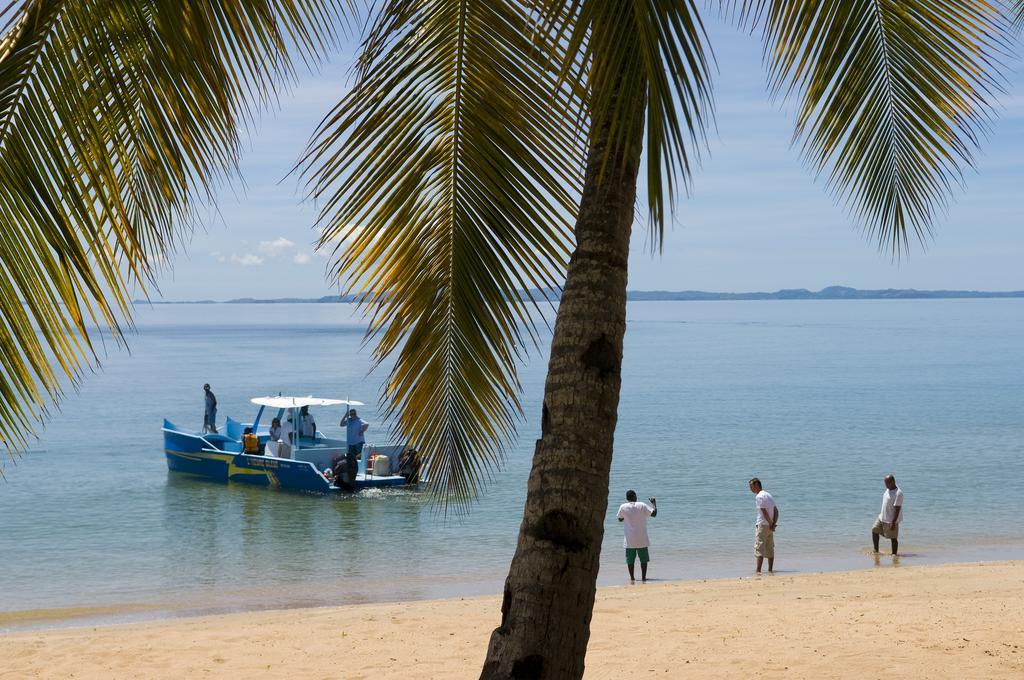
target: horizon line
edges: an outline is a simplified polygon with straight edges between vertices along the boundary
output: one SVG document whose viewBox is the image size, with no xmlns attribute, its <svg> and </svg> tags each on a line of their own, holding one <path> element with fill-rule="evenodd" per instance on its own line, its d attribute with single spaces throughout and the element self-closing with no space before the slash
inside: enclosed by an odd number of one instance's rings
<svg viewBox="0 0 1024 680">
<path fill-rule="evenodd" d="M 1024 290 L 988 291 L 965 289 L 921 289 L 907 288 L 858 289 L 845 286 L 833 285 L 814 291 L 804 288 L 785 288 L 770 292 L 764 291 L 742 292 L 722 292 L 695 290 L 627 290 L 627 301 L 688 301 L 805 300 L 826 299 L 830 300 L 885 299 L 972 299 L 995 298 L 1024 298 Z M 174 304 L 257 304 L 280 303 L 357 303 L 360 296 L 338 293 L 309 298 L 292 296 L 273 298 L 244 297 L 221 300 L 206 299 L 190 300 L 156 300 L 136 299 L 131 302 L 135 305 Z M 521 296 L 539 299 L 559 300 L 562 292 L 558 289 L 520 291 Z"/>
</svg>

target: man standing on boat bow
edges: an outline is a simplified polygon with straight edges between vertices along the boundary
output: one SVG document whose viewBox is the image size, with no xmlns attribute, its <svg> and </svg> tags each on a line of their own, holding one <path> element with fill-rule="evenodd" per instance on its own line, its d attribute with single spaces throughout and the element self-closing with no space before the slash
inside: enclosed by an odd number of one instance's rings
<svg viewBox="0 0 1024 680">
<path fill-rule="evenodd" d="M 216 426 L 217 400 L 208 383 L 203 385 L 205 398 L 204 405 L 204 418 L 203 433 L 211 433 L 216 434 L 217 430 Z"/>
<path fill-rule="evenodd" d="M 355 485 L 358 466 L 357 458 L 362 452 L 365 442 L 364 434 L 369 427 L 369 423 L 359 418 L 356 409 L 350 409 L 347 415 L 340 421 L 339 425 L 346 428 L 347 444 L 346 467 L 350 484 Z"/>
</svg>

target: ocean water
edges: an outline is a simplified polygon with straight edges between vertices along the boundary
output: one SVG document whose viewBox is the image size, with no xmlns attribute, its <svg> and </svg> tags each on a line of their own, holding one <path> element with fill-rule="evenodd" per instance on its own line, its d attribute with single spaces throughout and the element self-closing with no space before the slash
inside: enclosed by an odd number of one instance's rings
<svg viewBox="0 0 1024 680">
<path fill-rule="evenodd" d="M 745 480 L 757 474 L 781 507 L 776 568 L 793 572 L 1024 557 L 1024 507 L 1017 487 L 1024 474 L 1024 314 L 1023 300 L 642 302 L 629 305 L 623 387 L 599 582 L 623 584 L 622 529 L 613 516 L 628 487 L 659 500 L 659 515 L 650 522 L 653 579 L 729 577 L 751 573 L 754 505 Z M 252 418 L 249 397 L 281 391 L 365 400 L 370 443 L 388 443 L 387 429 L 374 408 L 383 372 L 370 373 L 360 318 L 349 305 L 176 305 L 140 307 L 129 353 L 110 345 L 100 370 L 66 398 L 28 454 L 5 463 L 0 496 L 0 629 L 240 610 L 441 597 L 499 592 L 513 554 L 539 415 L 546 358 L 535 355 L 522 371 L 526 416 L 516 445 L 467 516 L 443 518 L 421 492 L 366 492 L 353 497 L 321 497 L 202 481 L 166 471 L 160 428 L 163 416 L 183 425 L 202 425 L 202 383 L 211 382 L 219 400 L 219 417 Z M 900 560 L 869 555 L 870 533 L 887 472 L 895 475 L 906 496 Z M 338 435 L 337 413 L 318 416 L 319 429 Z"/>
</svg>

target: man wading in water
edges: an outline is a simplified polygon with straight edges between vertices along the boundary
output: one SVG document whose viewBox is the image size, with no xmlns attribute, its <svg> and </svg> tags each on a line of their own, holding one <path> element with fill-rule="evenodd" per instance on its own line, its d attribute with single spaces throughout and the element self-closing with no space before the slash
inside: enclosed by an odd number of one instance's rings
<svg viewBox="0 0 1024 680">
<path fill-rule="evenodd" d="M 903 491 L 897 486 L 893 475 L 888 475 L 883 479 L 886 489 L 883 493 L 881 511 L 872 529 L 872 537 L 874 553 L 879 553 L 879 535 L 891 540 L 892 556 L 898 555 L 898 546 L 899 524 L 903 503 Z"/>
<path fill-rule="evenodd" d="M 626 560 L 631 583 L 635 583 L 634 565 L 637 557 L 640 558 L 642 582 L 647 582 L 647 565 L 650 559 L 649 554 L 649 541 L 646 525 L 648 517 L 655 517 L 657 513 L 656 501 L 654 497 L 649 498 L 651 506 L 641 502 L 637 502 L 637 496 L 635 490 L 628 490 L 626 496 L 627 502 L 621 505 L 617 514 L 617 520 L 624 523 L 624 543 L 626 555 Z"/>
<path fill-rule="evenodd" d="M 755 503 L 757 514 L 755 528 L 755 540 L 756 574 L 761 575 L 763 560 L 767 557 L 768 563 L 768 574 L 774 574 L 774 561 L 775 555 L 774 534 L 779 518 L 779 511 L 772 495 L 763 489 L 761 481 L 756 477 L 749 480 L 748 485 L 752 493 L 756 494 Z"/>
<path fill-rule="evenodd" d="M 360 418 L 355 409 L 351 409 L 346 416 L 342 418 L 339 425 L 346 429 L 347 452 L 346 459 L 348 481 L 354 488 L 356 481 L 356 477 L 358 466 L 357 457 L 361 455 L 365 442 L 365 433 L 370 424 Z"/>
</svg>

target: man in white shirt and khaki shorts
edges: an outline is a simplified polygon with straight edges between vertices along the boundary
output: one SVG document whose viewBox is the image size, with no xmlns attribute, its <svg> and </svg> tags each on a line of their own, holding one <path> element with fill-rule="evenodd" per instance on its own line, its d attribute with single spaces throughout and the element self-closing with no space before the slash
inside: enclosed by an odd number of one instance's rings
<svg viewBox="0 0 1024 680">
<path fill-rule="evenodd" d="M 888 475 L 883 479 L 886 489 L 883 493 L 881 511 L 872 528 L 872 536 L 874 553 L 879 553 L 879 535 L 891 540 L 892 555 L 896 556 L 898 552 L 898 545 L 899 523 L 902 519 L 903 491 L 897 486 L 893 475 Z"/>
<path fill-rule="evenodd" d="M 763 561 L 766 557 L 768 561 L 768 573 L 773 574 L 775 552 L 774 547 L 774 534 L 778 520 L 779 512 L 772 495 L 763 489 L 761 482 L 756 476 L 747 482 L 751 492 L 755 494 L 756 521 L 755 526 L 755 541 L 756 575 L 761 575 Z"/>
</svg>

